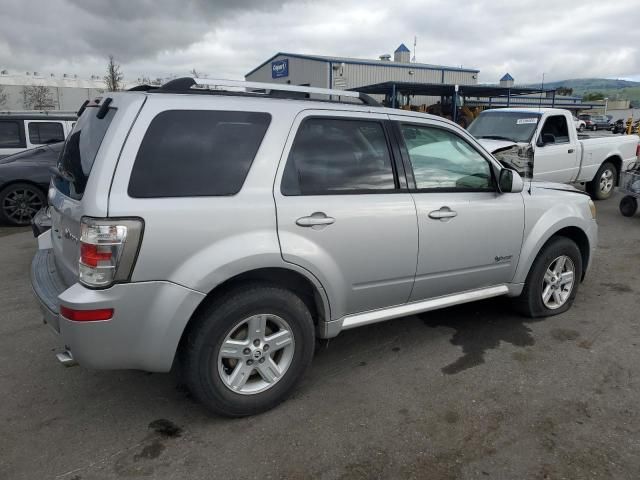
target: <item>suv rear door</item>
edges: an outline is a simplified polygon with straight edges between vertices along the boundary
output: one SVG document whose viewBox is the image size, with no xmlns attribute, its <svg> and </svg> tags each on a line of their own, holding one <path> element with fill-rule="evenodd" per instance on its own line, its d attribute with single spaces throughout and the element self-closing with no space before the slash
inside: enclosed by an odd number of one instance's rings
<svg viewBox="0 0 640 480">
<path fill-rule="evenodd" d="M 78 276 L 80 224 L 82 216 L 107 217 L 107 211 L 109 189 L 121 148 L 134 120 L 144 101 L 144 94 L 112 94 L 110 104 L 104 111 L 104 118 L 97 117 L 102 107 L 95 103 L 85 109 L 67 138 L 57 166 L 60 174 L 53 177 L 49 197 L 52 221 L 51 236 L 57 270 L 67 284 L 76 283 Z M 107 98 L 102 98 L 100 103 L 104 104 Z"/>
<path fill-rule="evenodd" d="M 295 121 L 280 163 L 274 189 L 277 212 L 279 239 L 284 260 L 302 266 L 316 276 L 329 292 L 333 319 L 346 315 L 406 303 L 410 295 L 414 280 L 418 242 L 415 205 L 407 190 L 402 165 L 392 151 L 388 133 L 388 116 L 383 114 L 307 110 L 299 114 Z"/>
<path fill-rule="evenodd" d="M 455 131 L 443 122 L 399 115 L 390 117 L 397 122 L 397 131 L 407 172 L 409 187 L 416 204 L 419 233 L 419 251 L 416 277 L 410 301 L 417 301 L 487 287 L 503 285 L 512 281 L 518 261 L 523 237 L 524 221 L 524 203 L 520 193 L 499 194 L 491 161 L 477 146 L 472 137 L 465 132 Z"/>
</svg>

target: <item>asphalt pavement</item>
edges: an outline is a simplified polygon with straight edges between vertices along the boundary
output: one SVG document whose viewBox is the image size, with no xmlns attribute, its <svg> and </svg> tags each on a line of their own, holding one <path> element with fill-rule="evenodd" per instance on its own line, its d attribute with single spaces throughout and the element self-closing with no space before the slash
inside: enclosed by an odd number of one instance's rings
<svg viewBox="0 0 640 480">
<path fill-rule="evenodd" d="M 256 417 L 232 420 L 211 416 L 177 385 L 173 375 L 125 371 L 90 371 L 81 367 L 63 368 L 53 356 L 63 347 L 42 321 L 30 288 L 28 269 L 36 245 L 30 230 L 0 227 L 0 301 L 0 479 L 236 479 L 308 478 L 321 479 L 637 479 L 640 469 L 640 317 L 638 311 L 640 288 L 640 214 L 628 219 L 619 215 L 617 197 L 597 204 L 600 229 L 599 249 L 571 310 L 563 315 L 532 321 L 514 314 L 507 300 L 491 300 L 347 331 L 318 346 L 312 367 L 293 397 L 276 409 Z"/>
</svg>

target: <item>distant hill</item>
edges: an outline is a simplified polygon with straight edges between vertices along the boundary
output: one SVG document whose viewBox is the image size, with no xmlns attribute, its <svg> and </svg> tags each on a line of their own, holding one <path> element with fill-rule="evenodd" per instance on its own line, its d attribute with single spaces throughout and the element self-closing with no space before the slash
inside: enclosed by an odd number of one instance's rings
<svg viewBox="0 0 640 480">
<path fill-rule="evenodd" d="M 582 96 L 586 93 L 594 93 L 599 92 L 611 99 L 625 99 L 630 100 L 637 104 L 640 104 L 640 82 L 617 79 L 586 78 L 584 79 L 570 79 L 545 83 L 545 88 L 555 88 L 564 87 L 573 89 L 573 96 Z M 530 84 L 531 87 L 539 87 L 541 84 Z"/>
</svg>

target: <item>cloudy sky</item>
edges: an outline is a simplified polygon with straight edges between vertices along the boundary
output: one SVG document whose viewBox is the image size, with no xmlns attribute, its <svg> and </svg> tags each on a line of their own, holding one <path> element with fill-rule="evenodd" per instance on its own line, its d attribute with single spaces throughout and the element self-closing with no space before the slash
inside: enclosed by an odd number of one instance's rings
<svg viewBox="0 0 640 480">
<path fill-rule="evenodd" d="M 519 83 L 538 82 L 544 71 L 548 80 L 587 77 L 625 78 L 640 80 L 640 9 L 631 1 L 520 0 L 516 1 L 490 0 L 449 1 L 445 0 L 366 0 L 291 1 L 264 0 L 0 0 L 0 68 L 14 72 L 73 73 L 83 77 L 104 73 L 107 55 L 113 54 L 122 67 L 126 80 L 134 81 L 142 75 L 152 78 L 186 74 L 193 68 L 212 77 L 242 79 L 243 75 L 278 51 L 373 58 L 392 52 L 402 41 L 412 50 L 414 34 L 418 39 L 416 59 L 420 62 L 479 68 L 481 82 L 495 82 L 508 70 Z"/>
</svg>

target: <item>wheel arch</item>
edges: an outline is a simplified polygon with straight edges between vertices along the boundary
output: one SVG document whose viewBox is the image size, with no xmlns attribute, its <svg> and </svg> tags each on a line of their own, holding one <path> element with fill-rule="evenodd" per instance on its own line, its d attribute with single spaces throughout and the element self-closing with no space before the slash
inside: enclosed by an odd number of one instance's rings
<svg viewBox="0 0 640 480">
<path fill-rule="evenodd" d="M 552 235 L 539 250 L 541 250 L 556 237 L 563 237 L 568 238 L 576 244 L 581 253 L 583 269 L 582 270 L 581 281 L 585 278 L 586 271 L 585 267 L 589 264 L 590 258 L 590 247 L 589 238 L 583 230 L 575 226 L 569 226 L 561 229 Z"/>
<path fill-rule="evenodd" d="M 250 283 L 262 283 L 285 288 L 299 295 L 309 309 L 317 329 L 324 322 L 330 320 L 330 308 L 328 298 L 324 289 L 317 279 L 307 272 L 303 273 L 297 269 L 279 266 L 277 267 L 266 267 L 258 268 L 239 273 L 227 279 L 209 291 L 194 311 L 184 327 L 178 346 L 177 355 L 182 351 L 182 346 L 190 330 L 195 324 L 200 312 L 204 310 L 210 305 L 230 292 Z"/>
<path fill-rule="evenodd" d="M 571 222 L 569 218 L 552 225 L 545 225 L 546 222 L 539 223 L 529 235 L 529 239 L 538 238 L 537 243 L 525 241 L 523 248 L 523 253 L 512 282 L 517 283 L 524 283 L 535 261 L 539 254 L 552 239 L 559 236 L 568 238 L 575 242 L 581 253 L 583 264 L 582 280 L 584 277 L 591 258 L 590 259 L 592 245 L 586 230 L 587 226 L 582 227 L 579 222 Z M 535 231 L 540 231 L 539 236 Z"/>
<path fill-rule="evenodd" d="M 27 184 L 35 187 L 45 195 L 46 199 L 48 188 L 31 180 L 25 179 L 13 179 L 3 183 L 0 187 L 0 192 L 4 191 L 8 187 L 17 184 Z"/>
<path fill-rule="evenodd" d="M 616 182 L 616 186 L 619 185 L 620 176 L 622 171 L 623 163 L 621 156 L 617 155 L 612 155 L 608 157 L 605 161 L 606 162 L 614 163 L 613 164 L 616 168 L 616 176 L 615 180 Z"/>
</svg>

